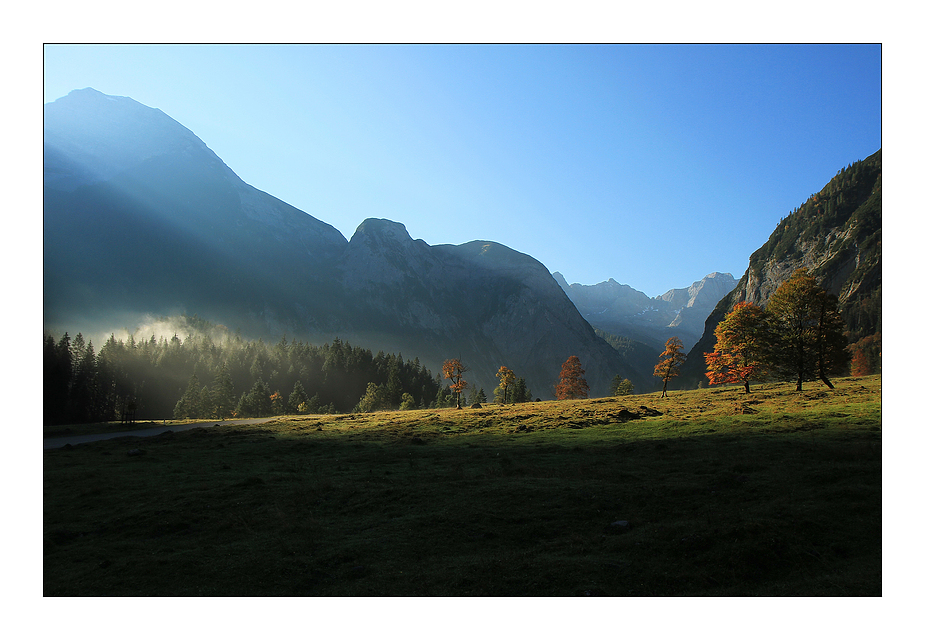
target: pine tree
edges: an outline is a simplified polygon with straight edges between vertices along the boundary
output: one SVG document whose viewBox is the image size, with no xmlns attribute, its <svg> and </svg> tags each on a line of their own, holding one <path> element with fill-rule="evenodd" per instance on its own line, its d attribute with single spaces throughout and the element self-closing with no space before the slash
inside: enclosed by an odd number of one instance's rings
<svg viewBox="0 0 925 640">
<path fill-rule="evenodd" d="M 610 388 L 610 392 L 611 396 L 615 396 L 619 395 L 618 390 L 623 380 L 622 376 L 618 374 L 615 374 L 611 382 Z"/>
<path fill-rule="evenodd" d="M 293 390 L 288 399 L 288 411 L 293 414 L 302 413 L 300 407 L 307 402 L 308 398 L 303 386 L 300 380 L 296 380 L 293 386 Z"/>
<path fill-rule="evenodd" d="M 529 402 L 531 399 L 531 393 L 529 388 L 527 388 L 525 379 L 519 376 L 514 383 L 512 393 L 512 403 L 520 403 Z"/>
<path fill-rule="evenodd" d="M 216 415 L 219 419 L 223 420 L 230 415 L 234 407 L 234 385 L 226 363 L 222 362 L 221 368 L 216 375 L 211 389 L 212 395 L 212 403 Z"/>
<path fill-rule="evenodd" d="M 200 412 L 201 386 L 197 377 L 194 373 L 190 378 L 185 392 L 181 398 L 177 403 L 174 410 L 174 419 L 191 418 L 197 418 L 201 417 Z"/>
<path fill-rule="evenodd" d="M 52 335 L 45 337 L 43 357 L 44 361 L 44 383 L 43 388 L 44 400 L 43 404 L 44 410 L 43 421 L 45 425 L 63 424 L 68 422 L 69 389 L 72 376 L 72 369 L 69 336 L 66 332 L 57 344 Z"/>
<path fill-rule="evenodd" d="M 199 405 L 199 409 L 198 418 L 212 418 L 216 416 L 216 410 L 211 389 L 204 384 L 200 390 Z"/>
</svg>

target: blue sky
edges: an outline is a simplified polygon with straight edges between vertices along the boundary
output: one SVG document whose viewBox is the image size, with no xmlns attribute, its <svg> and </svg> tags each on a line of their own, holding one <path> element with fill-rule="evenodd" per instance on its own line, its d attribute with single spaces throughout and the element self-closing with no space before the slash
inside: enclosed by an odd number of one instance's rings
<svg viewBox="0 0 925 640">
<path fill-rule="evenodd" d="M 44 46 L 44 102 L 87 86 L 158 108 L 192 130 L 245 181 L 338 228 L 349 239 L 362 220 L 373 217 L 403 222 L 411 235 L 432 245 L 490 239 L 531 255 L 572 283 L 592 284 L 612 278 L 654 296 L 691 283 L 716 270 L 742 276 L 750 255 L 765 242 L 779 220 L 817 191 L 840 169 L 875 152 L 881 145 L 881 47 L 828 45 L 622 46 Z"/>
</svg>

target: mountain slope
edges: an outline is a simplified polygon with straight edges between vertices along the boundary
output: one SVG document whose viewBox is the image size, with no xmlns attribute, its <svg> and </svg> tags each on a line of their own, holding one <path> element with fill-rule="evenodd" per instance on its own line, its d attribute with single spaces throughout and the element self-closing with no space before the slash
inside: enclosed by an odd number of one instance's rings
<svg viewBox="0 0 925 640">
<path fill-rule="evenodd" d="M 330 324 L 326 308 L 314 303 L 307 311 L 276 303 L 285 292 L 299 292 L 303 301 L 317 300 L 328 293 L 325 283 L 312 273 L 338 255 L 347 242 L 336 229 L 242 182 L 199 138 L 158 110 L 146 107 L 128 98 L 114 98 L 86 88 L 45 106 L 45 186 L 44 191 L 45 325 L 63 328 L 76 321 L 91 323 L 137 316 L 145 313 L 164 314 L 186 311 L 208 317 L 233 317 L 242 330 L 293 326 L 297 318 L 312 317 L 319 326 Z"/>
<path fill-rule="evenodd" d="M 385 349 L 412 353 L 426 362 L 439 363 L 450 357 L 458 357 L 471 368 L 467 378 L 472 386 L 483 387 L 488 394 L 497 384 L 494 374 L 503 364 L 525 379 L 535 396 L 550 398 L 562 363 L 571 355 L 577 355 L 584 365 L 594 394 L 605 395 L 613 374 L 637 375 L 632 366 L 598 336 L 580 315 L 541 263 L 529 256 L 493 242 L 475 241 L 460 245 L 429 246 L 421 240 L 412 240 L 403 225 L 385 220 L 366 220 L 358 227 L 338 265 L 349 307 L 348 320 L 352 335 L 363 344 L 376 344 Z"/>
<path fill-rule="evenodd" d="M 612 279 L 595 285 L 567 284 L 563 276 L 557 272 L 554 276 L 584 318 L 595 327 L 607 333 L 641 342 L 660 352 L 668 338 L 678 335 L 686 345 L 693 345 L 702 334 L 704 322 L 718 301 L 736 286 L 737 281 L 731 274 L 714 272 L 684 289 L 674 289 L 654 298 Z"/>
<path fill-rule="evenodd" d="M 45 106 L 44 265 L 46 331 L 107 331 L 134 326 L 145 315 L 195 314 L 251 336 L 277 339 L 283 334 L 315 343 L 340 338 L 374 349 L 401 352 L 439 373 L 443 359 L 460 356 L 470 368 L 469 382 L 490 391 L 497 383 L 494 374 L 503 363 L 525 378 L 535 397 L 550 398 L 562 363 L 573 354 L 582 359 L 593 394 L 604 395 L 612 375 L 638 375 L 584 320 L 542 264 L 527 256 L 492 242 L 434 246 L 410 238 L 402 224 L 381 220 L 363 221 L 349 242 L 333 227 L 241 181 L 199 138 L 161 111 L 85 88 Z"/>
<path fill-rule="evenodd" d="M 751 255 L 747 272 L 732 291 L 720 301 L 707 319 L 703 336 L 691 350 L 682 382 L 692 387 L 702 380 L 705 369 L 703 354 L 713 350 L 715 327 L 737 302 L 748 301 L 764 306 L 780 284 L 789 278 L 796 269 L 806 267 L 828 292 L 838 297 L 839 309 L 852 341 L 881 331 L 882 321 L 881 283 L 882 225 L 882 154 L 880 149 L 872 155 L 841 170 L 819 193 L 815 194 L 780 222 L 765 244 Z"/>
</svg>

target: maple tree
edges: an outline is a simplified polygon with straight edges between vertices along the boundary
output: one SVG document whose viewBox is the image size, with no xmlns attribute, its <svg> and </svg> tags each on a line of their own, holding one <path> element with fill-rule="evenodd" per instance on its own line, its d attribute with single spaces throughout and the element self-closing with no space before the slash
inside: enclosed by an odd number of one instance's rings
<svg viewBox="0 0 925 640">
<path fill-rule="evenodd" d="M 750 392 L 749 382 L 764 376 L 768 370 L 768 358 L 770 347 L 770 318 L 762 308 L 752 302 L 739 302 L 715 328 L 716 345 L 713 352 L 704 355 L 707 367 L 706 373 L 710 384 L 735 383 L 744 383 L 745 394 Z"/>
<path fill-rule="evenodd" d="M 665 341 L 665 349 L 659 356 L 660 360 L 655 366 L 653 375 L 662 379 L 663 383 L 662 394 L 660 397 L 667 397 L 667 385 L 669 380 L 679 375 L 679 369 L 686 359 L 686 354 L 682 353 L 683 343 L 678 337 L 674 336 Z"/>
<path fill-rule="evenodd" d="M 568 399 L 587 398 L 589 394 L 589 385 L 583 376 L 585 372 L 577 356 L 571 356 L 563 363 L 560 375 L 560 380 L 555 388 L 556 398 L 560 400 Z"/>
<path fill-rule="evenodd" d="M 844 323 L 837 311 L 837 299 L 825 291 L 808 272 L 805 268 L 795 270 L 788 280 L 782 283 L 770 298 L 766 308 L 772 319 L 772 336 L 775 344 L 771 354 L 771 363 L 778 374 L 785 379 L 796 379 L 796 391 L 802 391 L 802 383 L 817 378 L 830 388 L 834 388 L 826 374 L 846 367 L 848 360 L 844 330 Z"/>
<path fill-rule="evenodd" d="M 852 376 L 865 376 L 871 374 L 872 370 L 869 360 L 863 350 L 859 349 L 855 349 L 852 358 L 850 371 Z"/>
<path fill-rule="evenodd" d="M 508 388 L 511 387 L 516 379 L 514 372 L 509 368 L 502 365 L 496 374 L 499 379 L 499 388 L 501 389 L 502 403 L 503 404 L 507 402 Z"/>
<path fill-rule="evenodd" d="M 461 409 L 461 395 L 464 389 L 468 387 L 468 382 L 462 379 L 462 374 L 469 370 L 458 358 L 446 360 L 443 364 L 443 372 L 444 378 L 451 381 L 450 389 L 452 389 L 456 395 L 456 408 Z"/>
<path fill-rule="evenodd" d="M 861 339 L 849 346 L 849 350 L 852 354 L 850 372 L 852 376 L 862 376 L 874 373 L 880 371 L 881 347 L 881 335 L 879 332 L 872 335 L 867 336 Z"/>
</svg>

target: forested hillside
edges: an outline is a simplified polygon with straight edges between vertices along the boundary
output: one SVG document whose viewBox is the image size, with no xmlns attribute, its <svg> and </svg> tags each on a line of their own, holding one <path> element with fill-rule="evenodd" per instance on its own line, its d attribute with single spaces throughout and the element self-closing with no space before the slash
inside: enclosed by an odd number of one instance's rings
<svg viewBox="0 0 925 640">
<path fill-rule="evenodd" d="M 779 286 L 799 268 L 805 268 L 827 292 L 837 297 L 839 312 L 846 325 L 848 341 L 856 345 L 879 343 L 882 329 L 881 270 L 882 240 L 882 154 L 879 150 L 867 158 L 843 168 L 817 193 L 813 194 L 799 207 L 782 219 L 765 244 L 751 255 L 747 271 L 733 291 L 720 301 L 705 323 L 705 331 L 699 342 L 691 349 L 682 379 L 684 386 L 692 387 L 705 380 L 704 354 L 712 351 L 715 343 L 714 329 L 737 303 L 745 301 L 764 306 Z M 879 348 L 870 348 L 878 360 L 871 363 L 871 373 L 879 370 Z"/>
<path fill-rule="evenodd" d="M 416 360 L 406 362 L 401 355 L 378 353 L 337 340 L 320 347 L 282 338 L 275 346 L 230 335 L 215 339 L 204 332 L 181 338 L 116 339 L 113 335 L 98 350 L 79 333 L 72 338 L 66 333 L 58 338 L 47 334 L 44 339 L 44 421 L 45 425 L 117 420 L 134 405 L 136 419 L 239 417 L 274 415 L 288 413 L 328 413 L 353 411 L 372 383 L 377 386 L 377 397 L 381 408 L 430 406 L 450 400 L 441 380 Z"/>
</svg>

